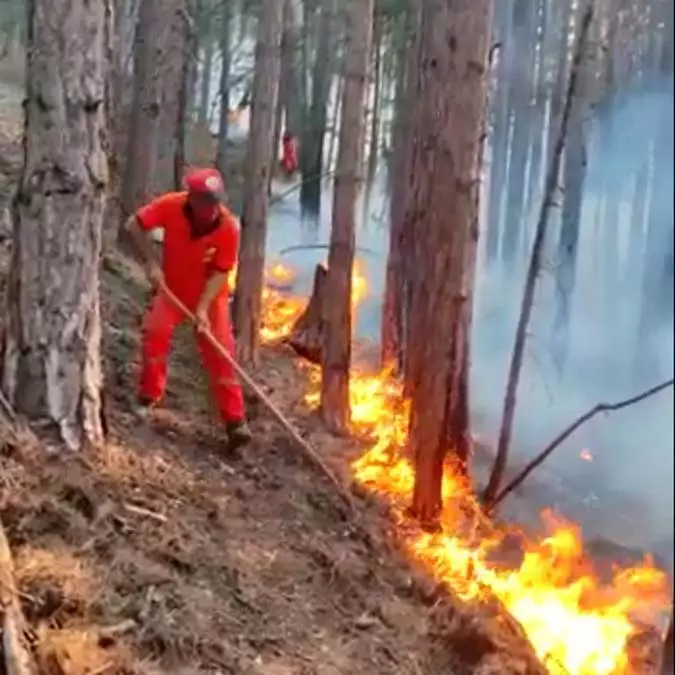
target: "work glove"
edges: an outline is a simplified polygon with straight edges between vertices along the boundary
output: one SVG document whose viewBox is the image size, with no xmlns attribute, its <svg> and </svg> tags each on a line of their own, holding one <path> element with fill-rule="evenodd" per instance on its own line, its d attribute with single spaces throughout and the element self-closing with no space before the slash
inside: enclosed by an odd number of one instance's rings
<svg viewBox="0 0 675 675">
<path fill-rule="evenodd" d="M 160 265 L 155 262 L 153 262 L 146 264 L 145 269 L 146 277 L 154 291 L 164 284 L 164 276 Z"/>
</svg>

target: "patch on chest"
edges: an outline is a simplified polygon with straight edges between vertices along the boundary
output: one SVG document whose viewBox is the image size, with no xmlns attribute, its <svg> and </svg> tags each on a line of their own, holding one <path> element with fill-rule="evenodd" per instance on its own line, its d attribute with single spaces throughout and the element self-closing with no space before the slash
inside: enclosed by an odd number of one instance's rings
<svg viewBox="0 0 675 675">
<path fill-rule="evenodd" d="M 208 247 L 205 251 L 203 259 L 204 264 L 205 263 L 210 263 L 213 259 L 215 255 L 216 251 L 216 247 Z"/>
</svg>

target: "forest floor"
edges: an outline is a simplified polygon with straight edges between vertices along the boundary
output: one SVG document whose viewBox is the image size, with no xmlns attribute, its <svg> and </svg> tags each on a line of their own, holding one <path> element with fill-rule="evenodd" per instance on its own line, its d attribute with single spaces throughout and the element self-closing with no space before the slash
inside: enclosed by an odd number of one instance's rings
<svg viewBox="0 0 675 675">
<path fill-rule="evenodd" d="M 41 672 L 57 675 L 169 672 L 198 672 L 271 675 L 524 673 L 544 673 L 518 626 L 497 609 L 467 606 L 442 590 L 396 546 L 386 508 L 374 499 L 357 498 L 357 515 L 349 519 L 332 489 L 305 464 L 290 441 L 258 403 L 247 401 L 255 439 L 240 461 L 225 461 L 219 453 L 224 438 L 210 411 L 206 387 L 189 330 L 178 331 L 166 403 L 149 424 L 140 425 L 129 409 L 136 377 L 140 318 L 147 291 L 136 266 L 114 254 L 104 260 L 102 281 L 108 441 L 103 448 L 74 456 L 51 452 L 30 433 L 1 433 L 0 515 L 14 556 L 22 607 L 33 630 L 33 647 Z M 283 348 L 267 348 L 256 378 L 337 472 L 346 477 L 350 461 L 363 449 L 357 443 L 328 436 L 305 404 L 306 374 Z M 16 101 L 0 101 L 0 212 L 4 211 L 20 166 L 20 138 Z M 0 296 L 5 285 L 10 246 L 6 227 L 0 230 Z"/>
</svg>

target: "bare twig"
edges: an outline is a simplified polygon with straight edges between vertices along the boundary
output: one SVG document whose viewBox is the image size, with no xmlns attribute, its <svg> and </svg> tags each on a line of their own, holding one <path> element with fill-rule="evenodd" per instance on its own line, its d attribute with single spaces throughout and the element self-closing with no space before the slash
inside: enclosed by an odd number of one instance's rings
<svg viewBox="0 0 675 675">
<path fill-rule="evenodd" d="M 278 251 L 277 255 L 279 256 L 294 252 L 314 250 L 328 250 L 330 244 L 313 244 L 309 245 L 298 245 L 287 247 Z M 371 249 L 357 246 L 355 249 L 355 254 L 360 254 L 364 253 L 376 257 L 382 257 L 376 252 Z"/>
<path fill-rule="evenodd" d="M 133 619 L 128 619 L 111 626 L 99 627 L 98 632 L 99 636 L 104 639 L 112 639 L 126 633 L 128 633 L 136 629 L 138 625 Z"/>
<path fill-rule="evenodd" d="M 349 509 L 353 511 L 354 505 L 351 497 L 343 484 L 292 424 L 238 363 L 227 350 L 216 338 L 209 329 L 205 329 L 202 333 L 222 357 L 226 359 L 242 381 L 246 384 L 273 415 L 293 439 L 306 457 L 337 489 L 338 493 Z M 174 293 L 164 284 L 162 290 L 170 300 L 193 324 L 197 323 L 196 317 Z"/>
<path fill-rule="evenodd" d="M 617 411 L 633 405 L 659 393 L 668 388 L 673 386 L 675 380 L 671 379 L 627 399 L 614 403 L 599 403 L 575 420 L 572 424 L 567 427 L 536 457 L 505 487 L 499 492 L 490 505 L 491 511 L 512 492 L 539 466 L 571 435 L 581 426 L 600 413 Z"/>
<path fill-rule="evenodd" d="M 495 462 L 483 498 L 486 508 L 490 508 L 500 487 L 507 464 L 515 412 L 517 390 L 520 378 L 527 336 L 527 331 L 533 308 L 536 284 L 540 269 L 550 214 L 557 186 L 563 150 L 565 145 L 568 127 L 593 13 L 594 4 L 593 0 L 589 0 L 583 15 L 574 55 L 560 126 L 546 180 L 544 194 L 536 228 L 521 305 L 514 346 L 510 365 L 504 402 L 504 409 Z"/>
<path fill-rule="evenodd" d="M 131 513 L 141 516 L 147 517 L 162 523 L 166 523 L 168 519 L 165 515 L 128 503 L 124 503 L 124 509 Z"/>
</svg>

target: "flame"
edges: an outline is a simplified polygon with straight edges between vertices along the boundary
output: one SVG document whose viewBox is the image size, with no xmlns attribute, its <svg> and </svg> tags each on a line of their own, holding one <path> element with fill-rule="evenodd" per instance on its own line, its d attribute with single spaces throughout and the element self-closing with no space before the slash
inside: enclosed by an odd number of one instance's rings
<svg viewBox="0 0 675 675">
<path fill-rule="evenodd" d="M 628 640 L 641 631 L 636 618 L 657 621 L 670 602 L 667 578 L 647 560 L 635 568 L 614 570 L 611 581 L 600 582 L 584 554 L 580 528 L 548 512 L 541 515 L 548 535 L 537 540 L 525 539 L 521 564 L 510 568 L 491 561 L 490 556 L 503 543 L 505 533 L 483 515 L 474 497 L 448 468 L 443 481 L 444 506 L 439 533 L 431 534 L 411 529 L 409 521 L 404 529 L 408 552 L 426 565 L 438 581 L 448 584 L 464 601 L 481 602 L 496 597 L 522 626 L 538 657 L 553 675 L 623 675 L 629 672 Z M 410 404 L 403 399 L 401 384 L 393 378 L 391 368 L 375 374 L 356 372 L 350 378 L 351 423 L 356 434 L 373 438 L 372 446 L 352 465 L 355 480 L 369 490 L 389 500 L 400 523 L 406 522 L 405 509 L 410 502 L 414 484 L 414 467 L 405 455 Z M 291 325 L 282 323 L 285 317 L 297 318 L 304 304 L 267 290 L 264 298 L 265 324 L 263 339 L 289 331 Z M 314 408 L 319 402 L 320 370 L 309 366 L 307 404 Z M 356 264 L 354 269 L 353 300 L 355 307 L 364 296 L 367 284 Z M 466 528 L 468 512 L 471 526 Z"/>
<path fill-rule="evenodd" d="M 294 296 L 266 285 L 263 289 L 262 298 L 262 324 L 260 333 L 262 342 L 268 344 L 279 342 L 289 335 L 294 324 L 304 311 L 306 304 L 306 300 L 300 297 Z M 367 280 L 361 271 L 357 260 L 353 265 L 352 290 L 352 305 L 354 309 L 367 293 Z M 271 281 L 286 285 L 294 281 L 294 272 L 280 263 L 275 263 L 266 273 L 267 284 Z M 228 279 L 228 287 L 231 294 L 235 292 L 237 272 L 236 266 L 231 272 Z"/>
</svg>

